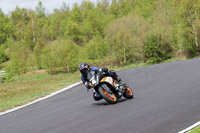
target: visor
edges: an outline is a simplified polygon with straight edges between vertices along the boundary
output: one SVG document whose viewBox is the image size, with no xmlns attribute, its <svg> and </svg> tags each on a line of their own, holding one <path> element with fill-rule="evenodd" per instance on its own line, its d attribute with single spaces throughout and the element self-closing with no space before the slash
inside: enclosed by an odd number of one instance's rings
<svg viewBox="0 0 200 133">
<path fill-rule="evenodd" d="M 87 69 L 89 67 L 87 65 L 79 69 L 80 71 L 84 69 Z"/>
</svg>

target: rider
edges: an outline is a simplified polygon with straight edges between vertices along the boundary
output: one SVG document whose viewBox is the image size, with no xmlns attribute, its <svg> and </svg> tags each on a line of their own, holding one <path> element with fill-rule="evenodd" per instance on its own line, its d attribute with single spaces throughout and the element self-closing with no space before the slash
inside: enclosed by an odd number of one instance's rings
<svg viewBox="0 0 200 133">
<path fill-rule="evenodd" d="M 96 73 L 103 72 L 101 73 L 105 72 L 105 75 L 111 76 L 111 77 L 117 81 L 118 81 L 119 84 L 125 87 L 121 87 L 123 88 L 127 88 L 127 87 L 126 83 L 122 81 L 122 79 L 118 76 L 114 70 L 108 70 L 108 68 L 104 67 L 100 68 L 95 66 L 91 67 L 90 67 L 88 63 L 84 62 L 83 62 L 79 65 L 79 69 L 81 73 L 82 74 L 81 79 L 83 83 L 86 87 L 88 89 L 92 88 L 89 85 L 88 79 L 87 78 L 87 74 L 92 71 L 94 71 Z M 94 90 L 93 95 L 94 100 L 98 101 L 98 100 L 102 99 L 101 95 Z M 121 94 L 122 93 L 118 94 L 121 95 Z"/>
</svg>

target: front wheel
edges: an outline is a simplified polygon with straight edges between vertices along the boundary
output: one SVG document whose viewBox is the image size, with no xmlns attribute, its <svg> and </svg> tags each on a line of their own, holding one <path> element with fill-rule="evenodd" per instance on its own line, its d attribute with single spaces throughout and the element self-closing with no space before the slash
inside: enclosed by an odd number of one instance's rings
<svg viewBox="0 0 200 133">
<path fill-rule="evenodd" d="M 134 95 L 131 89 L 130 88 L 126 88 L 125 92 L 124 92 L 123 96 L 128 99 L 132 99 L 134 96 Z"/>
<path fill-rule="evenodd" d="M 98 89 L 99 92 L 102 97 L 109 103 L 113 104 L 117 103 L 117 99 L 113 92 L 111 91 L 110 90 L 107 85 L 102 85 L 104 86 L 100 86 Z"/>
</svg>

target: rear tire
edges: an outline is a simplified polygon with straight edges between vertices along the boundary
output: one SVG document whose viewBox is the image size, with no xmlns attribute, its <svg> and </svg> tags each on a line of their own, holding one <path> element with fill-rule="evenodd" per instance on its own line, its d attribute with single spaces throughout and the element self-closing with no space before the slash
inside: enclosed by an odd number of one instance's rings
<svg viewBox="0 0 200 133">
<path fill-rule="evenodd" d="M 124 92 L 123 96 L 128 99 L 132 99 L 134 96 L 133 92 L 130 88 L 126 88 L 125 92 Z"/>
<path fill-rule="evenodd" d="M 98 89 L 98 91 L 103 98 L 109 103 L 113 104 L 117 103 L 117 99 L 115 95 L 114 94 L 114 93 L 111 94 L 106 91 L 107 90 L 109 89 L 110 90 L 107 85 L 102 85 L 104 86 L 100 86 Z M 104 88 L 107 87 L 106 89 Z"/>
</svg>

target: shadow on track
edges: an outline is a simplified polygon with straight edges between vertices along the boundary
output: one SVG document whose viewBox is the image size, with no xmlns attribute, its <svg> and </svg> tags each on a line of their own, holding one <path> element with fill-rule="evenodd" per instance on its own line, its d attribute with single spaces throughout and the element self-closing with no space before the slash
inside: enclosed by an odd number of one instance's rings
<svg viewBox="0 0 200 133">
<path fill-rule="evenodd" d="M 94 105 L 98 105 L 96 106 L 104 105 L 105 106 L 110 105 L 114 105 L 107 102 L 105 100 L 100 102 L 94 103 L 92 104 Z M 127 99 L 119 99 L 117 103 L 115 104 L 122 102 L 127 101 Z M 102 98 L 102 100 L 103 100 L 103 99 Z"/>
</svg>

